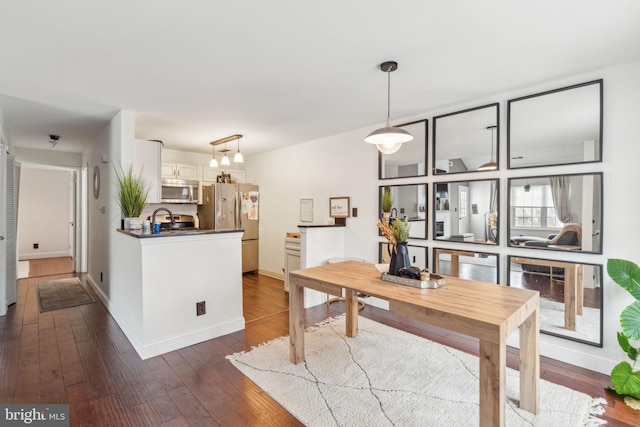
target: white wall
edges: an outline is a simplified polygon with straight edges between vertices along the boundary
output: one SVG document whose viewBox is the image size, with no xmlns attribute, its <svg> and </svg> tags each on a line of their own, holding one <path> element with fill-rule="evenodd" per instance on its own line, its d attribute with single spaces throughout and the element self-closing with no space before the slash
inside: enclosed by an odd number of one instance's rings
<svg viewBox="0 0 640 427">
<path fill-rule="evenodd" d="M 640 156 L 640 140 L 636 117 L 640 110 L 640 61 L 615 67 L 494 96 L 408 118 L 398 119 L 394 123 L 430 118 L 439 115 L 494 102 L 501 102 L 500 171 L 456 176 L 456 180 L 487 178 L 500 179 L 500 240 L 500 246 L 472 246 L 451 242 L 437 242 L 437 247 L 474 249 L 498 254 L 500 259 L 500 283 L 507 283 L 506 254 L 568 260 L 606 265 L 607 258 L 622 257 L 640 263 L 640 252 L 637 248 L 640 241 L 640 229 L 631 218 L 640 210 L 640 199 L 635 196 L 637 183 L 640 179 L 638 160 Z M 361 258 L 371 262 L 377 261 L 378 238 L 375 222 L 378 211 L 378 185 L 433 181 L 432 176 L 381 181 L 377 177 L 377 155 L 376 148 L 363 142 L 370 129 L 363 129 L 253 156 L 246 159 L 247 180 L 259 184 L 261 191 L 260 270 L 279 274 L 284 264 L 283 242 L 286 231 L 298 231 L 300 198 L 314 198 L 314 222 L 321 223 L 328 219 L 328 198 L 334 196 L 351 196 L 351 207 L 358 207 L 358 217 L 347 219 L 345 256 Z M 506 171 L 506 100 L 592 80 L 604 78 L 604 112 L 603 163 Z M 508 177 L 604 171 L 604 186 L 603 255 L 517 249 L 506 247 L 507 223 L 506 193 Z M 618 362 L 626 357 L 618 347 L 615 337 L 619 314 L 632 299 L 606 276 L 603 284 L 604 304 L 604 345 L 602 349 L 546 335 L 541 335 L 541 354 L 606 373 Z M 436 242 L 430 240 L 410 242 L 432 248 Z M 430 234 L 433 219 L 430 211 L 428 218 Z"/>
<path fill-rule="evenodd" d="M 70 237 L 70 227 L 69 222 L 72 217 L 73 198 L 73 170 L 47 169 L 23 166 L 21 170 L 18 223 L 18 251 L 19 259 L 47 258 L 73 255 Z M 34 243 L 38 243 L 38 249 L 33 248 Z"/>
</svg>

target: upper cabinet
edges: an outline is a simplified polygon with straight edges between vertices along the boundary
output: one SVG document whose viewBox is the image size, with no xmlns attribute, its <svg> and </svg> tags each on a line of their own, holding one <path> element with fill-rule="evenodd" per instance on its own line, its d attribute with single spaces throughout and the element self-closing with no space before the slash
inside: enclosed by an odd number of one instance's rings
<svg viewBox="0 0 640 427">
<path fill-rule="evenodd" d="M 142 177 L 150 185 L 147 203 L 160 203 L 161 199 L 161 174 L 160 170 L 161 148 L 161 144 L 156 141 L 141 140 L 135 139 L 134 164 L 134 171 L 137 171 Z"/>
<path fill-rule="evenodd" d="M 410 133 L 414 136 L 413 140 L 402 144 L 401 148 L 397 152 L 390 154 L 384 154 L 379 151 L 379 179 L 385 179 L 426 176 L 427 150 L 427 135 L 428 119 L 410 123 L 397 126 L 402 128 Z"/>
<path fill-rule="evenodd" d="M 507 106 L 508 138 L 508 165 L 509 169 L 596 162 L 602 161 L 602 106 L 603 80 L 597 80 L 510 100 Z"/>
<path fill-rule="evenodd" d="M 499 168 L 499 137 L 500 133 L 499 116 L 499 103 L 487 105 L 434 117 L 433 122 L 433 175 L 495 170 Z"/>
<path fill-rule="evenodd" d="M 162 178 L 173 178 L 180 179 L 199 180 L 198 171 L 198 166 L 194 165 L 183 164 L 167 163 L 162 163 L 161 171 Z"/>
<path fill-rule="evenodd" d="M 224 174 L 228 174 L 232 177 L 230 178 L 237 183 L 245 183 L 245 171 L 243 170 L 224 169 L 220 168 L 204 167 L 203 170 L 203 182 L 216 182 L 219 175 Z"/>
</svg>

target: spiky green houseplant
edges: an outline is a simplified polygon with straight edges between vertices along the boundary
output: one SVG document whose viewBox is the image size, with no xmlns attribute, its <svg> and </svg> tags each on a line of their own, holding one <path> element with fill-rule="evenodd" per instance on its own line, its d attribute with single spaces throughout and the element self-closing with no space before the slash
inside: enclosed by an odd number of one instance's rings
<svg viewBox="0 0 640 427">
<path fill-rule="evenodd" d="M 134 175 L 133 168 L 131 164 L 126 170 L 120 167 L 120 170 L 115 170 L 117 182 L 116 199 L 121 210 L 123 217 L 128 218 L 137 218 L 141 215 L 148 196 L 150 186 L 141 175 Z"/>
<path fill-rule="evenodd" d="M 611 381 L 613 385 L 613 389 L 617 394 L 625 396 L 625 402 L 637 410 L 640 398 L 640 370 L 634 370 L 640 352 L 640 348 L 632 346 L 631 340 L 640 340 L 640 267 L 631 261 L 620 259 L 609 259 L 607 263 L 607 272 L 613 281 L 631 294 L 636 300 L 624 309 L 620 316 L 620 324 L 623 331 L 617 333 L 618 342 L 621 348 L 633 362 L 633 365 L 626 361 L 621 362 L 612 369 L 611 376 Z"/>
<path fill-rule="evenodd" d="M 386 187 L 383 190 L 381 205 L 382 211 L 385 213 L 390 213 L 392 208 L 393 200 L 392 194 L 390 188 Z"/>
<path fill-rule="evenodd" d="M 405 243 L 408 241 L 410 225 L 407 218 L 403 219 L 397 219 L 393 220 L 390 227 L 391 233 L 395 239 L 397 243 Z"/>
</svg>

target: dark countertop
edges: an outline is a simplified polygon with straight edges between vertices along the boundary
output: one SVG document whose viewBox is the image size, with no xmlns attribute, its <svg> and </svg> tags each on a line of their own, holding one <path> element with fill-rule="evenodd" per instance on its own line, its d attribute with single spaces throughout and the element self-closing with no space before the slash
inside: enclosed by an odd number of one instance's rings
<svg viewBox="0 0 640 427">
<path fill-rule="evenodd" d="M 229 233 L 244 232 L 244 229 L 222 230 L 181 230 L 163 231 L 157 234 L 147 233 L 143 233 L 142 230 L 127 230 L 117 229 L 115 230 L 121 233 L 136 238 L 144 238 L 167 237 L 186 236 L 193 235 L 216 234 Z"/>
<path fill-rule="evenodd" d="M 297 226 L 299 228 L 320 228 L 325 227 L 323 228 L 332 227 L 345 227 L 345 225 L 343 224 L 322 224 L 302 225 L 302 224 Z"/>
</svg>

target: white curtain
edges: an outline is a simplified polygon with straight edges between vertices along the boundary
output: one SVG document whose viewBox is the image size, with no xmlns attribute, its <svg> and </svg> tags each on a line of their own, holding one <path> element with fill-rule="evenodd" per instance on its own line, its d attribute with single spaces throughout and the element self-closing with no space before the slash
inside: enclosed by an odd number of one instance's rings
<svg viewBox="0 0 640 427">
<path fill-rule="evenodd" d="M 560 176 L 550 177 L 551 191 L 555 212 L 559 220 L 564 224 L 573 222 L 569 204 L 569 189 L 570 185 L 568 177 Z"/>
</svg>

